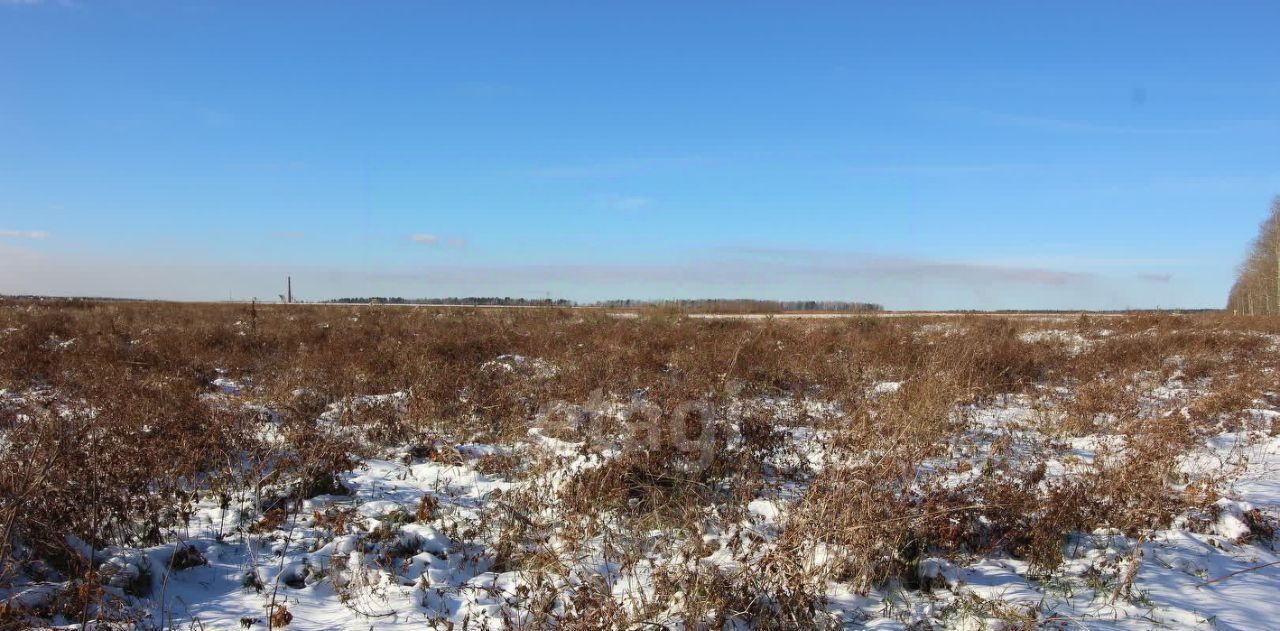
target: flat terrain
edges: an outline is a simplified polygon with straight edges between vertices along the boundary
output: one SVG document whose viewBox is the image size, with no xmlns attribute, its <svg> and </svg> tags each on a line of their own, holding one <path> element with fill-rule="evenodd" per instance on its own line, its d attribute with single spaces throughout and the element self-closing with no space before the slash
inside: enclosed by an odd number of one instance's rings
<svg viewBox="0 0 1280 631">
<path fill-rule="evenodd" d="M 0 628 L 118 621 L 124 628 L 453 629 L 947 628 L 1250 629 L 1280 616 L 1280 557 L 1273 548 L 1280 509 L 1280 320 L 1203 314 L 711 318 L 664 314 L 621 318 L 585 309 L 465 309 L 8 301 L 0 310 Z"/>
</svg>

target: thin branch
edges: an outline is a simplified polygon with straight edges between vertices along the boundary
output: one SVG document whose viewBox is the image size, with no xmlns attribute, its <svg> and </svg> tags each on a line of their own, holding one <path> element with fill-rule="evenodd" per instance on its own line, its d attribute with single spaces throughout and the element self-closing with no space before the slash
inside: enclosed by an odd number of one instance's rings
<svg viewBox="0 0 1280 631">
<path fill-rule="evenodd" d="M 1263 569 L 1273 566 L 1280 565 L 1280 561 L 1274 561 L 1269 563 L 1258 565 L 1232 572 L 1223 576 L 1200 583 L 1195 586 L 1198 589 L 1208 585 L 1224 581 L 1238 575 Z"/>
</svg>

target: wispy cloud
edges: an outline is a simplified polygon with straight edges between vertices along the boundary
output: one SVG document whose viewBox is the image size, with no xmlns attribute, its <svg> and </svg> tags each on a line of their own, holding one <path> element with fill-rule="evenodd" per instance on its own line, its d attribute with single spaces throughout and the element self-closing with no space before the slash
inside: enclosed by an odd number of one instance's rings
<svg viewBox="0 0 1280 631">
<path fill-rule="evenodd" d="M 538 166 L 526 171 L 528 175 L 540 179 L 560 180 L 593 179 L 609 179 L 642 175 L 658 171 L 706 166 L 714 163 L 718 160 L 709 156 L 695 155 L 660 156 L 638 157 L 571 164 Z"/>
<path fill-rule="evenodd" d="M 291 240 L 301 239 L 305 237 L 305 232 L 298 230 L 292 231 L 284 231 L 271 233 L 269 236 L 274 239 Z"/>
<path fill-rule="evenodd" d="M 465 238 L 459 237 L 442 237 L 438 235 L 425 233 L 416 233 L 409 236 L 409 240 L 414 243 L 425 246 L 434 247 L 444 246 L 453 249 L 460 249 L 466 247 L 468 242 Z"/>
<path fill-rule="evenodd" d="M 33 240 L 41 240 L 51 238 L 52 234 L 46 231 L 40 230 L 0 230 L 0 238 L 28 239 Z"/>
<path fill-rule="evenodd" d="M 952 282 L 963 284 L 981 284 L 1004 283 L 1059 286 L 1088 280 L 1094 276 L 1085 273 L 1036 267 L 1007 266 L 978 263 L 935 261 L 908 259 L 874 259 L 843 265 L 813 265 L 802 269 L 817 275 L 836 276 L 864 276 L 891 279 Z"/>
<path fill-rule="evenodd" d="M 1274 129 L 1280 122 L 1268 119 L 1248 120 L 1200 121 L 1183 126 L 1157 126 L 1133 125 L 1040 115 L 1002 112 L 980 109 L 960 108 L 953 111 L 957 115 L 976 120 L 980 123 L 997 126 L 1023 128 L 1050 132 L 1114 134 L 1154 135 L 1206 134 L 1239 131 Z"/>
<path fill-rule="evenodd" d="M 774 272 L 808 277 L 833 279 L 846 278 L 894 279 L 906 281 L 938 281 L 963 284 L 1011 283 L 1056 286 L 1090 280 L 1094 274 L 1039 266 L 1011 264 L 987 261 L 948 261 L 909 256 L 763 246 L 730 246 L 716 249 L 742 265 L 757 266 Z"/>
<path fill-rule="evenodd" d="M 1198 257 L 1123 257 L 1064 255 L 1045 254 L 1031 258 L 1012 258 L 993 262 L 1017 266 L 1032 265 L 1078 269 L 1115 269 L 1129 267 L 1182 267 L 1204 263 L 1205 259 Z M 1043 244 L 1046 249 L 1051 245 Z"/>
<path fill-rule="evenodd" d="M 1016 163 L 997 163 L 993 164 L 909 164 L 887 165 L 863 165 L 851 167 L 848 172 L 857 175 L 895 175 L 933 177 L 961 176 L 987 174 L 1004 173 L 1027 170 L 1042 167 L 1043 165 Z"/>
<path fill-rule="evenodd" d="M 376 271 L 369 276 L 378 280 L 412 280 L 464 284 L 487 284 L 498 282 L 591 284 L 621 283 L 678 284 L 694 283 L 757 288 L 761 284 L 837 285 L 851 281 L 883 281 L 905 285 L 930 282 L 959 287 L 982 287 L 996 285 L 1062 286 L 1090 281 L 1095 275 L 1055 269 L 987 264 L 978 262 L 937 261 L 911 257 L 776 249 L 719 249 L 668 262 L 583 264 L 577 263 L 537 263 L 481 266 L 457 266 L 449 265 Z"/>
<path fill-rule="evenodd" d="M 11 246 L 0 243 L 0 259 L 3 259 L 10 267 L 17 268 L 24 265 L 41 265 L 48 261 L 48 255 L 44 253 L 26 248 Z M 4 280 L 4 275 L 0 273 L 0 280 Z"/>
<path fill-rule="evenodd" d="M 617 211 L 632 212 L 642 210 L 650 207 L 654 204 L 654 200 L 648 197 L 632 195 L 630 196 L 620 196 L 608 198 L 605 203 L 609 209 Z"/>
<path fill-rule="evenodd" d="M 256 161 L 236 162 L 228 164 L 227 168 L 234 171 L 243 171 L 261 173 L 297 172 L 305 170 L 308 165 L 305 161 L 293 159 L 294 160 L 264 161 Z"/>
<path fill-rule="evenodd" d="M 1167 283 L 1171 281 L 1173 275 L 1166 273 L 1141 273 L 1136 276 L 1140 280 L 1151 283 Z"/>
</svg>

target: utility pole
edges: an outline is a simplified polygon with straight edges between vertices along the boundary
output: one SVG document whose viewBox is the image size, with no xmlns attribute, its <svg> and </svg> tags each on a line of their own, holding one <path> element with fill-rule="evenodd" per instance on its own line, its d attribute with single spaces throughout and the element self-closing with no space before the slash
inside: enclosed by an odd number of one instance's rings
<svg viewBox="0 0 1280 631">
<path fill-rule="evenodd" d="M 293 299 L 291 287 L 291 275 L 287 279 L 287 295 L 286 293 L 287 298 L 286 302 L 289 304 L 293 304 Z"/>
</svg>

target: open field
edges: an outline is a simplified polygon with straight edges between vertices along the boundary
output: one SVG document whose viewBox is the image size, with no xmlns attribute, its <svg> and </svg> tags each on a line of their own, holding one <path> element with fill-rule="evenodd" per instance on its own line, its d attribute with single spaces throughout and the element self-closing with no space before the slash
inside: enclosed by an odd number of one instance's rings
<svg viewBox="0 0 1280 631">
<path fill-rule="evenodd" d="M 947 318 L 964 317 L 981 318 L 1030 319 L 1056 321 L 1067 321 L 1081 317 L 1097 318 L 1122 317 L 1127 314 L 1116 312 L 1080 312 L 1074 313 L 1052 312 L 1029 312 L 1007 313 L 978 312 L 962 314 L 944 312 L 896 311 L 872 312 L 787 312 L 772 314 L 725 314 L 711 313 L 689 314 L 690 318 L 717 319 L 820 319 L 843 318 L 916 318 L 941 317 Z"/>
<path fill-rule="evenodd" d="M 1022 311 L 1002 312 L 980 311 L 969 312 L 941 311 L 791 311 L 769 312 L 689 312 L 649 308 L 630 309 L 587 305 L 581 306 L 555 307 L 536 305 L 481 305 L 477 306 L 438 304 L 396 303 L 353 304 L 349 303 L 259 303 L 244 301 L 212 302 L 223 305 L 306 306 L 360 308 L 401 308 L 439 310 L 459 309 L 477 311 L 514 309 L 525 310 L 564 310 L 569 309 L 608 314 L 615 317 L 637 318 L 643 316 L 666 316 L 679 315 L 695 319 L 737 319 L 758 320 L 771 319 L 893 318 L 944 317 L 985 317 L 1063 321 L 1084 317 L 1094 318 L 1125 317 L 1135 315 L 1155 315 L 1172 312 L 1155 310 L 1121 311 Z"/>
<path fill-rule="evenodd" d="M 665 314 L 620 318 L 584 309 L 386 309 L 346 306 L 10 301 L 0 304 L 0 628 L 118 622 L 118 628 L 460 629 L 987 628 L 1012 629 L 1249 629 L 1276 617 L 1280 559 L 1273 547 L 1280 510 L 1280 319 L 1198 314 L 707 319 Z"/>
</svg>

